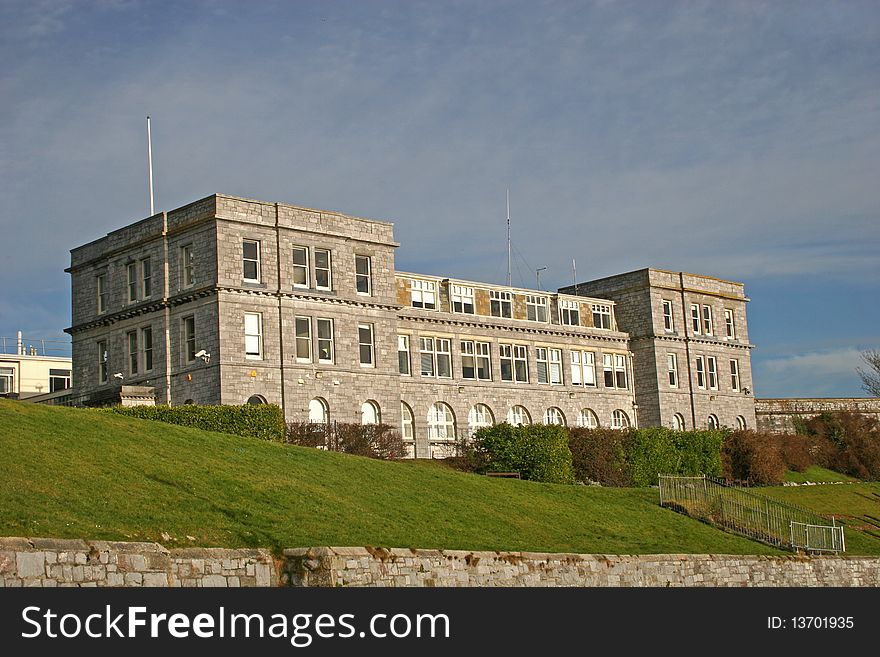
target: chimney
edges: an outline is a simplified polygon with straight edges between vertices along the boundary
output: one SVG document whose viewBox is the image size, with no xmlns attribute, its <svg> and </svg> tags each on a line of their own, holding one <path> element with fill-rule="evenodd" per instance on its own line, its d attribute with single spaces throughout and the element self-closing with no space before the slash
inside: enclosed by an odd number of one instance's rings
<svg viewBox="0 0 880 657">
<path fill-rule="evenodd" d="M 17 333 L 17 355 L 24 355 L 24 348 L 22 338 L 22 332 L 19 330 Z"/>
</svg>

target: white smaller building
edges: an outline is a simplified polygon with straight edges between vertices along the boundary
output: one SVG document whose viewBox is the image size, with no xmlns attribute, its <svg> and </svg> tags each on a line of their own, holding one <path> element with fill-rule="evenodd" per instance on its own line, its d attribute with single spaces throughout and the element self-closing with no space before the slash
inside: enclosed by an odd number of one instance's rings
<svg viewBox="0 0 880 657">
<path fill-rule="evenodd" d="M 16 338 L 2 338 L 0 345 L 0 396 L 23 399 L 70 389 L 72 384 L 72 362 L 69 356 L 47 354 L 64 352 L 67 344 L 61 341 L 30 341 L 22 338 L 20 332 Z"/>
</svg>

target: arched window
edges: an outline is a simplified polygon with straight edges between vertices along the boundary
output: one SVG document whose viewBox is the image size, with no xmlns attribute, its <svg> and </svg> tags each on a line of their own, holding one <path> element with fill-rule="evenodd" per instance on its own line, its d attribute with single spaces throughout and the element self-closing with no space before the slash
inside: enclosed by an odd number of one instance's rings
<svg viewBox="0 0 880 657">
<path fill-rule="evenodd" d="M 266 404 L 267 402 L 265 398 L 260 395 L 253 395 L 247 399 L 247 404 L 257 405 L 260 404 Z"/>
<path fill-rule="evenodd" d="M 595 428 L 599 427 L 599 422 L 596 414 L 591 408 L 584 408 L 579 412 L 577 422 L 578 426 L 588 428 Z"/>
<path fill-rule="evenodd" d="M 565 426 L 566 423 L 564 415 L 560 409 L 556 407 L 550 407 L 545 412 L 543 421 L 545 425 L 556 425 Z"/>
<path fill-rule="evenodd" d="M 379 424 L 381 419 L 380 408 L 376 402 L 369 400 L 362 404 L 361 412 L 362 416 L 361 421 L 362 425 L 366 425 Z"/>
<path fill-rule="evenodd" d="M 736 422 L 738 431 L 739 430 L 744 430 L 747 428 L 746 421 L 744 417 L 740 415 L 736 417 Z"/>
<path fill-rule="evenodd" d="M 708 429 L 713 430 L 717 430 L 719 427 L 719 423 L 718 418 L 714 414 L 710 414 L 707 419 L 707 425 Z"/>
<path fill-rule="evenodd" d="M 626 428 L 630 426 L 630 422 L 627 413 L 620 409 L 618 409 L 612 412 L 612 428 L 617 429 L 621 429 Z"/>
<path fill-rule="evenodd" d="M 414 440 L 414 418 L 412 410 L 405 402 L 401 402 L 402 432 L 402 438 L 409 441 Z"/>
<path fill-rule="evenodd" d="M 526 408 L 519 405 L 514 405 L 509 411 L 507 415 L 507 422 L 513 426 L 526 425 L 531 425 L 531 418 Z"/>
<path fill-rule="evenodd" d="M 494 417 L 489 407 L 483 404 L 475 404 L 470 410 L 468 416 L 468 423 L 469 431 L 473 434 L 478 430 L 485 427 L 490 427 L 494 425 Z"/>
<path fill-rule="evenodd" d="M 329 422 L 329 408 L 327 402 L 321 398 L 314 398 L 309 403 L 309 423 L 316 423 L 325 424 Z"/>
<path fill-rule="evenodd" d="M 428 440 L 455 440 L 455 419 L 454 414 L 450 406 L 442 402 L 436 402 L 430 407 L 427 418 L 428 432 Z"/>
<path fill-rule="evenodd" d="M 677 431 L 683 431 L 685 428 L 685 423 L 684 418 L 681 414 L 677 413 L 672 416 L 672 428 Z"/>
</svg>

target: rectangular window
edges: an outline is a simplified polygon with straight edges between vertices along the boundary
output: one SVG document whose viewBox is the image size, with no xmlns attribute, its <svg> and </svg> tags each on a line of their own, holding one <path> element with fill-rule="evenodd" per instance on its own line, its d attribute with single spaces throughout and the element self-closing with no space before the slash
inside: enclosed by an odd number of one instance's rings
<svg viewBox="0 0 880 657">
<path fill-rule="evenodd" d="M 331 251 L 324 249 L 314 249 L 315 265 L 315 281 L 316 289 L 328 290 L 332 290 L 332 274 Z"/>
<path fill-rule="evenodd" d="M 308 248 L 295 246 L 292 248 L 293 280 L 293 287 L 308 288 L 310 284 L 309 273 L 309 263 Z"/>
<path fill-rule="evenodd" d="M 663 315 L 664 321 L 664 327 L 665 331 L 672 332 L 674 331 L 673 306 L 671 300 L 662 300 Z"/>
<path fill-rule="evenodd" d="M 311 362 L 312 358 L 311 327 L 311 318 L 307 317 L 297 316 L 295 319 L 295 329 L 296 359 L 300 362 Z"/>
<path fill-rule="evenodd" d="M 98 374 L 98 382 L 102 384 L 107 383 L 108 377 L 108 358 L 107 343 L 105 340 L 101 340 L 96 343 L 97 348 Z"/>
<path fill-rule="evenodd" d="M 579 313 L 579 303 L 574 301 L 559 299 L 558 303 L 559 307 L 560 323 L 566 325 L 572 325 L 576 326 L 580 324 Z"/>
<path fill-rule="evenodd" d="M 262 359 L 262 317 L 261 313 L 251 313 L 245 312 L 244 317 L 245 351 L 246 359 Z"/>
<path fill-rule="evenodd" d="M 700 388 L 705 389 L 706 385 L 705 380 L 705 362 L 703 356 L 696 356 L 696 365 L 697 387 Z"/>
<path fill-rule="evenodd" d="M 143 359 L 144 371 L 149 373 L 153 368 L 153 341 L 152 328 L 148 326 L 141 329 L 141 339 L 143 354 Z"/>
<path fill-rule="evenodd" d="M 181 269 L 181 287 L 191 287 L 194 283 L 194 258 L 192 245 L 185 245 L 181 247 L 180 255 Z"/>
<path fill-rule="evenodd" d="M 560 349 L 549 349 L 550 368 L 549 366 L 550 383 L 554 385 L 561 385 L 563 382 L 562 367 L 562 353 Z"/>
<path fill-rule="evenodd" d="M 713 331 L 712 310 L 710 306 L 706 306 L 704 305 L 702 309 L 703 315 L 703 333 L 708 336 L 713 335 Z"/>
<path fill-rule="evenodd" d="M 333 320 L 329 318 L 316 318 L 317 337 L 318 363 L 334 363 L 334 333 Z"/>
<path fill-rule="evenodd" d="M 452 285 L 452 300 L 453 312 L 457 313 L 474 314 L 475 310 L 474 295 L 474 289 L 471 287 Z"/>
<path fill-rule="evenodd" d="M 96 277 L 97 303 L 97 311 L 99 314 L 107 311 L 107 278 L 106 274 L 101 274 Z"/>
<path fill-rule="evenodd" d="M 667 359 L 668 381 L 670 387 L 674 388 L 678 387 L 677 355 L 669 353 L 671 354 L 667 354 Z"/>
<path fill-rule="evenodd" d="M 422 376 L 435 376 L 436 369 L 435 362 L 435 351 L 433 338 L 420 338 L 420 355 L 421 369 L 420 371 Z"/>
<path fill-rule="evenodd" d="M 491 381 L 491 368 L 490 343 L 484 342 L 476 342 L 476 356 L 477 378 L 479 380 Z"/>
<path fill-rule="evenodd" d="M 604 385 L 607 388 L 614 388 L 615 384 L 614 377 L 613 354 L 603 354 L 603 363 Z"/>
<path fill-rule="evenodd" d="M 616 382 L 616 387 L 620 389 L 627 389 L 627 378 L 626 357 L 622 355 L 614 355 L 615 378 Z"/>
<path fill-rule="evenodd" d="M 611 329 L 612 325 L 611 316 L 611 306 L 602 304 L 592 304 L 592 311 L 594 327 L 604 329 Z"/>
<path fill-rule="evenodd" d="M 570 351 L 571 371 L 571 384 L 576 385 L 596 386 L 595 371 L 595 356 L 593 352 Z"/>
<path fill-rule="evenodd" d="M 490 314 L 495 317 L 512 318 L 512 293 L 500 291 L 490 291 Z"/>
<path fill-rule="evenodd" d="M 371 259 L 369 256 L 355 255 L 356 275 L 356 290 L 358 294 L 365 295 L 369 295 L 372 293 L 371 282 Z"/>
<path fill-rule="evenodd" d="M 726 334 L 727 339 L 735 339 L 736 335 L 734 314 L 733 310 L 729 309 L 725 309 L 724 311 Z"/>
<path fill-rule="evenodd" d="M 562 383 L 562 375 L 561 350 L 536 347 L 536 353 L 537 379 L 538 383 L 547 383 L 557 385 Z"/>
<path fill-rule="evenodd" d="M 363 366 L 375 367 L 373 328 L 373 324 L 358 324 L 359 348 L 359 362 Z"/>
<path fill-rule="evenodd" d="M 691 316 L 692 328 L 693 334 L 697 335 L 700 334 L 700 327 L 701 327 L 699 306 L 696 304 L 692 304 L 690 308 L 691 308 Z"/>
<path fill-rule="evenodd" d="M 243 240 L 242 244 L 243 254 L 243 280 L 249 282 L 254 282 L 259 283 L 261 274 L 260 257 L 260 242 L 253 240 Z"/>
<path fill-rule="evenodd" d="M 532 321 L 547 322 L 549 314 L 548 309 L 549 305 L 547 297 L 541 296 L 536 296 L 528 295 L 526 299 L 527 319 Z"/>
<path fill-rule="evenodd" d="M 143 299 L 149 299 L 152 295 L 152 281 L 151 258 L 145 258 L 141 260 L 142 286 L 142 295 Z"/>
<path fill-rule="evenodd" d="M 71 370 L 67 369 L 49 369 L 49 392 L 55 392 L 68 389 L 71 387 Z M 0 382 L 0 395 L 4 392 L 2 389 L 2 382 Z M 11 368 L 2 368 L 11 370 Z"/>
<path fill-rule="evenodd" d="M 137 263 L 129 263 L 126 268 L 127 272 L 127 295 L 129 304 L 137 301 L 138 284 L 137 269 Z"/>
<path fill-rule="evenodd" d="M 463 341 L 460 344 L 461 349 L 462 369 L 462 378 L 468 379 L 485 380 L 491 380 L 490 349 L 490 344 L 485 342 Z"/>
<path fill-rule="evenodd" d="M 729 363 L 730 367 L 731 387 L 733 391 L 740 391 L 740 385 L 738 360 L 732 358 Z"/>
<path fill-rule="evenodd" d="M 0 394 L 7 395 L 15 392 L 14 387 L 14 379 L 15 369 L 10 367 L 0 367 Z"/>
<path fill-rule="evenodd" d="M 138 375 L 138 346 L 137 331 L 131 331 L 127 333 L 128 355 L 128 373 L 131 375 Z"/>
<path fill-rule="evenodd" d="M 190 316 L 183 319 L 184 359 L 186 363 L 192 363 L 195 359 L 196 348 L 195 327 L 195 321 L 194 316 Z"/>
<path fill-rule="evenodd" d="M 411 297 L 412 307 L 430 309 L 436 309 L 436 283 L 433 281 L 426 281 L 413 279 L 411 282 Z"/>
<path fill-rule="evenodd" d="M 399 373 L 407 376 L 411 374 L 409 340 L 409 336 L 403 335 L 398 335 L 398 351 Z"/>
<path fill-rule="evenodd" d="M 718 389 L 717 368 L 717 362 L 715 357 L 707 357 L 707 367 L 709 388 L 714 389 Z"/>
<path fill-rule="evenodd" d="M 536 372 L 537 382 L 540 384 L 545 384 L 549 383 L 549 368 L 548 349 L 541 347 L 536 347 L 535 351 L 536 355 Z"/>
<path fill-rule="evenodd" d="M 513 346 L 508 344 L 499 344 L 499 352 L 501 372 L 501 379 L 504 381 L 513 381 Z"/>
<path fill-rule="evenodd" d="M 451 352 L 451 340 L 438 338 L 435 341 L 437 364 L 437 376 L 440 378 L 452 378 Z"/>
<path fill-rule="evenodd" d="M 528 347 L 520 345 L 514 345 L 514 380 L 518 383 L 528 383 L 528 377 L 527 348 Z"/>
</svg>

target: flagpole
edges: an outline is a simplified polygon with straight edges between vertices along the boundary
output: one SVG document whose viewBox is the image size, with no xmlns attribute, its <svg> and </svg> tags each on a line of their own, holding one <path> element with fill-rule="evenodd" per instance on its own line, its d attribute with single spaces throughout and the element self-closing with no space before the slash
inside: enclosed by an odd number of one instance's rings
<svg viewBox="0 0 880 657">
<path fill-rule="evenodd" d="M 146 116 L 147 125 L 148 149 L 149 186 L 150 208 L 150 216 L 153 216 L 154 212 L 153 176 L 152 163 L 151 132 L 151 123 L 150 116 Z"/>
<path fill-rule="evenodd" d="M 507 286 L 511 287 L 512 283 L 511 276 L 511 246 L 510 223 L 509 196 L 509 187 L 507 190 Z"/>
</svg>

